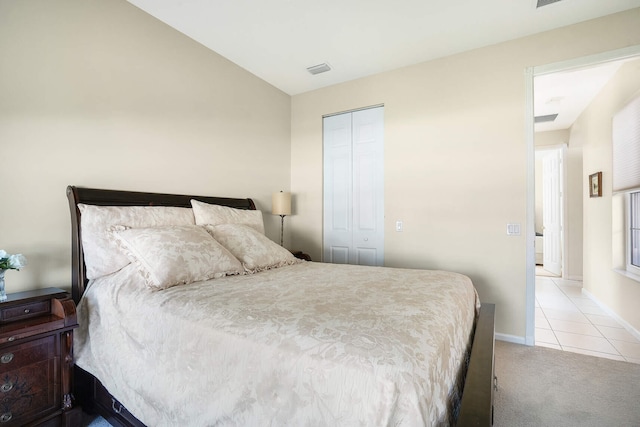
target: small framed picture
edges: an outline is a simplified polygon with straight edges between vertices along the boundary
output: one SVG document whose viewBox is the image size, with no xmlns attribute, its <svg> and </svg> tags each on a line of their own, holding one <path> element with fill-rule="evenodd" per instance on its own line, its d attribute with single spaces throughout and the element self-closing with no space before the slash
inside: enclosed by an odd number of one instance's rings
<svg viewBox="0 0 640 427">
<path fill-rule="evenodd" d="M 602 197 L 602 172 L 598 172 L 593 174 L 589 175 L 589 179 L 590 197 Z"/>
</svg>

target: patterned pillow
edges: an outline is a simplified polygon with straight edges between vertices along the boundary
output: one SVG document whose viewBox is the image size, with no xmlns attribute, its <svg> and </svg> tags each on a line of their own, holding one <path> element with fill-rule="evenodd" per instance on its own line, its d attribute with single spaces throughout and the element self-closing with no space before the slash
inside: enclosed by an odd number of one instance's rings
<svg viewBox="0 0 640 427">
<path fill-rule="evenodd" d="M 217 226 L 207 225 L 204 227 L 211 235 L 234 255 L 241 262 L 246 272 L 253 273 L 264 270 L 297 263 L 302 261 L 297 259 L 287 250 L 270 240 L 269 238 L 250 227 L 240 224 L 222 224 Z"/>
<path fill-rule="evenodd" d="M 93 279 L 116 272 L 130 263 L 129 259 L 119 250 L 115 242 L 111 239 L 110 232 L 111 227 L 115 225 L 124 225 L 130 227 L 152 227 L 172 225 L 191 225 L 195 223 L 192 209 L 179 207 L 160 207 L 138 206 L 125 207 L 119 206 L 101 206 L 78 204 L 81 215 L 81 235 L 87 279 Z"/>
<path fill-rule="evenodd" d="M 115 226 L 112 230 L 112 236 L 130 260 L 135 263 L 145 279 L 147 286 L 153 289 L 164 289 L 177 285 L 189 283 L 242 273 L 243 268 L 239 261 L 201 227 L 193 226 L 156 227 L 148 228 L 129 228 L 121 226 Z"/>
<path fill-rule="evenodd" d="M 242 224 L 253 228 L 263 234 L 265 233 L 262 212 L 258 210 L 251 210 L 239 209 L 218 205 L 204 203 L 196 200 L 191 200 L 191 204 L 193 209 L 196 224 L 201 225 L 236 224 Z"/>
</svg>

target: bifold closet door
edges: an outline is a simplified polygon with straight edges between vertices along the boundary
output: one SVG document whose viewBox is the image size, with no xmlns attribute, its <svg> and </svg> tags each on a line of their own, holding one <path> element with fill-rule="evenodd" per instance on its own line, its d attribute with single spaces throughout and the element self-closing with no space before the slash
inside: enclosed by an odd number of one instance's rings
<svg viewBox="0 0 640 427">
<path fill-rule="evenodd" d="M 358 264 L 363 265 L 383 265 L 384 261 L 384 123 L 383 106 L 325 117 L 323 123 L 324 175 L 324 219 L 323 262 Z"/>
</svg>

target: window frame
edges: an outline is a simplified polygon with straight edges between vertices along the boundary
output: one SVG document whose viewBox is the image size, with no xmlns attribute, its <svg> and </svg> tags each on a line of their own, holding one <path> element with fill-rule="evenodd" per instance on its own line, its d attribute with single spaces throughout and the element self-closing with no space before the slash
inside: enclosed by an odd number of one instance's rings
<svg viewBox="0 0 640 427">
<path fill-rule="evenodd" d="M 632 264 L 633 231 L 632 226 L 633 204 L 631 200 L 633 194 L 637 194 L 640 198 L 640 189 L 636 189 L 625 192 L 625 243 L 626 241 L 625 250 L 625 267 L 627 272 L 635 276 L 640 277 L 640 266 Z M 640 224 L 640 205 L 636 214 L 638 216 L 638 224 Z M 640 238 L 637 243 L 640 248 Z"/>
</svg>

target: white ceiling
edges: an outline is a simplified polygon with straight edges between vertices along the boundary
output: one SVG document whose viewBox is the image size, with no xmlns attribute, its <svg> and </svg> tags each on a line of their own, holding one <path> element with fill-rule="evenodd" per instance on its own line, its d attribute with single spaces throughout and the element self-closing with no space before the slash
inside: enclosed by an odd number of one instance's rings
<svg viewBox="0 0 640 427">
<path fill-rule="evenodd" d="M 539 76 L 534 77 L 534 116 L 541 116 L 559 114 L 553 122 L 535 123 L 535 132 L 568 129 L 619 69 L 627 59 L 589 67 Z"/>
<path fill-rule="evenodd" d="M 395 0 L 327 0 L 321 1 L 299 0 L 127 0 L 136 6 L 285 92 L 293 95 L 374 74 L 576 23 L 640 6 L 640 0 L 564 0 L 536 9 L 536 0 Z M 534 83 L 534 115 L 559 114 L 554 122 L 535 124 L 536 132 L 568 129 L 622 64 L 618 62 L 536 77 Z M 327 62 L 333 70 L 322 74 L 310 75 L 306 68 Z"/>
<path fill-rule="evenodd" d="M 535 0 L 322 0 L 127 0 L 136 6 L 285 92 L 293 95 L 350 80 L 576 23 L 640 6 L 640 0 L 565 0 L 537 9 Z M 332 71 L 314 76 L 309 74 L 305 68 L 324 62 L 330 63 Z"/>
</svg>

